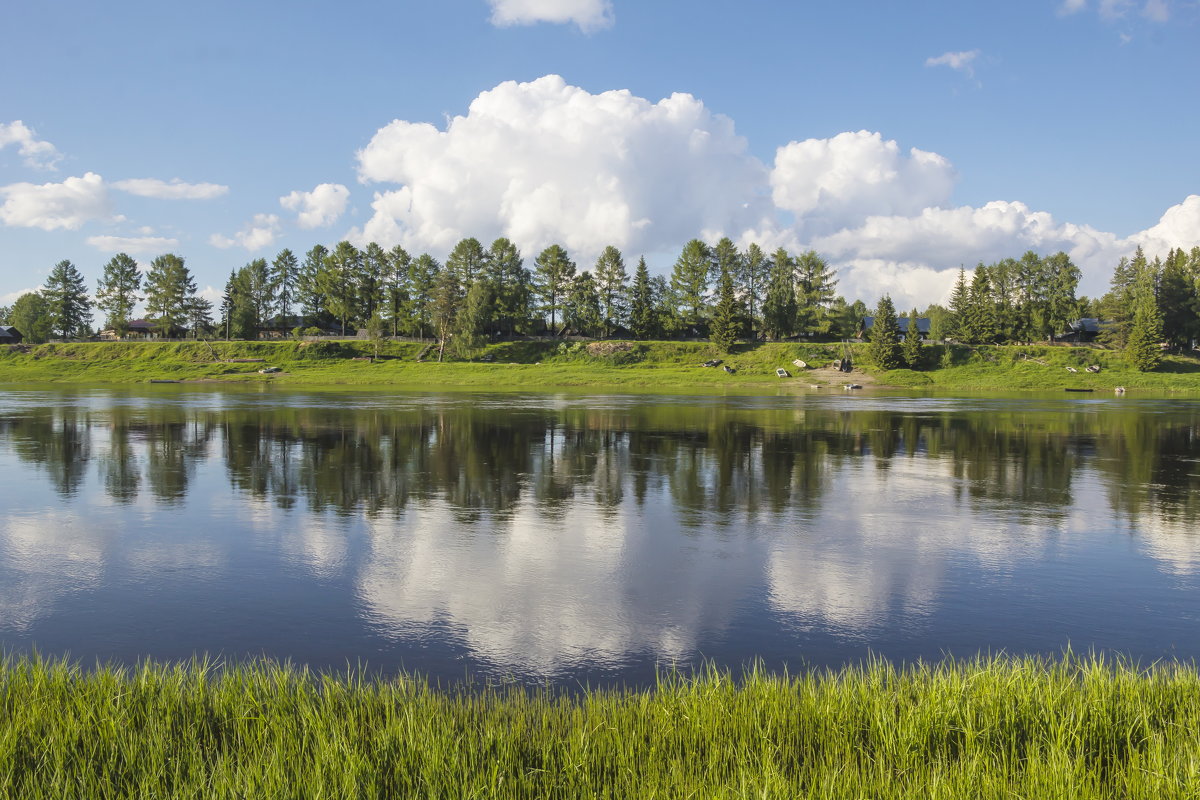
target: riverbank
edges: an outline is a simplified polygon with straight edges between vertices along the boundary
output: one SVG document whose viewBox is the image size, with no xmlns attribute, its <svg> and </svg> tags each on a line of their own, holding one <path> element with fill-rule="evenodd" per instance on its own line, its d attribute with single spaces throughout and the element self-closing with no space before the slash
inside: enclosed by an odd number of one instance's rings
<svg viewBox="0 0 1200 800">
<path fill-rule="evenodd" d="M 1111 390 L 1117 386 L 1157 391 L 1200 392 L 1200 360 L 1194 356 L 1170 356 L 1154 373 L 1132 371 L 1120 353 L 1093 347 L 1035 346 L 928 346 L 920 370 L 877 371 L 868 365 L 866 344 L 849 345 L 856 371 L 842 374 L 828 365 L 843 354 L 842 344 L 768 343 L 738 346 L 729 355 L 704 342 L 506 342 L 485 347 L 474 360 L 435 361 L 436 353 L 420 342 L 315 341 L 311 342 L 124 342 L 53 344 L 0 348 L 0 382 L 141 383 L 152 381 L 209 382 L 256 382 L 314 386 L 351 385 L 405 388 L 524 389 L 578 388 L 751 393 L 806 390 L 852 384 L 934 389 L 1078 389 Z M 808 363 L 807 369 L 794 367 L 795 359 Z M 789 377 L 777 377 L 777 368 L 788 370 Z M 717 358 L 720 366 L 700 366 Z"/>
<path fill-rule="evenodd" d="M 8 659 L 0 668 L 0 796 L 16 798 L 71 797 L 578 797 L 999 798 L 1003 797 L 1142 798 L 1183 797 L 1200 778 L 1200 677 L 1193 667 L 1162 663 L 1145 670 L 1088 659 L 1057 662 L 1026 659 L 948 663 L 899 670 L 882 663 L 835 672 L 782 676 L 751 672 L 738 682 L 714 670 L 692 681 L 670 676 L 650 691 L 594 690 L 576 696 L 498 687 L 436 689 L 408 676 L 386 681 L 313 675 L 263 663 L 221 671 L 200 664 L 86 671 L 62 662 Z"/>
</svg>

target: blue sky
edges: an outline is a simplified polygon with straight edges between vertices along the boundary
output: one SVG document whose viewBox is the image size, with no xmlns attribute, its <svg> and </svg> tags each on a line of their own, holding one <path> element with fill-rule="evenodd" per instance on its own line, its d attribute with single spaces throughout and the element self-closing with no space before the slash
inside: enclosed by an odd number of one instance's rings
<svg viewBox="0 0 1200 800">
<path fill-rule="evenodd" d="M 870 301 L 887 290 L 903 305 L 941 301 L 960 264 L 1065 248 L 1084 269 L 1084 293 L 1101 293 L 1116 259 L 1140 243 L 1150 251 L 1200 244 L 1200 159 L 1197 154 L 1200 4 L 1193 0 L 1048 0 L 1044 2 L 670 2 L 655 0 L 445 0 L 435 3 L 211 2 L 202 6 L 138 1 L 107 7 L 81 2 L 29 4 L 6 10 L 0 49 L 0 303 L 38 285 L 55 262 L 68 257 L 93 284 L 106 260 L 121 248 L 145 263 L 161 252 L 179 252 L 214 297 L 231 269 L 289 246 L 300 254 L 317 242 L 378 240 L 443 257 L 457 237 L 509 235 L 530 259 L 550 242 L 563 242 L 586 268 L 606 243 L 618 244 L 630 262 L 645 253 L 653 271 L 667 272 L 682 241 L 697 235 L 820 251 L 838 267 L 844 294 Z"/>
</svg>

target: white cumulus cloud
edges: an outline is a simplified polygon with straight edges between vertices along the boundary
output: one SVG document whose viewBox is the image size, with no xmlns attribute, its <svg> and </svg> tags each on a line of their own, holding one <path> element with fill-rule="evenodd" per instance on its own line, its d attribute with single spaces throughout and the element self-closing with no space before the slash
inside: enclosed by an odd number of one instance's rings
<svg viewBox="0 0 1200 800">
<path fill-rule="evenodd" d="M 896 142 L 866 130 L 842 133 L 828 139 L 810 139 L 791 143 L 778 149 L 770 180 L 773 201 L 778 208 L 791 212 L 804 221 L 827 228 L 860 222 L 868 216 L 884 214 L 913 214 L 948 200 L 952 193 L 957 174 L 950 162 L 940 155 L 913 148 L 905 155 Z"/>
<path fill-rule="evenodd" d="M 466 114 L 452 118 L 444 128 L 399 119 L 378 130 L 358 156 L 359 179 L 366 184 L 386 184 L 375 193 L 372 218 L 347 236 L 358 244 L 371 241 L 444 255 L 462 237 L 510 237 L 530 259 L 547 244 L 562 243 L 581 265 L 590 262 L 610 243 L 632 255 L 673 253 L 694 236 L 711 242 L 726 234 L 743 246 L 756 241 L 765 248 L 817 249 L 840 271 L 840 291 L 849 299 L 873 300 L 888 291 L 903 308 L 946 300 L 961 264 L 967 268 L 1034 250 L 1044 255 L 1065 250 L 1084 272 L 1079 292 L 1094 295 L 1104 292 L 1114 264 L 1141 243 L 1151 258 L 1172 248 L 1200 244 L 1200 195 L 1167 210 L 1155 227 L 1123 236 L 1064 220 L 1015 200 L 998 200 L 975 207 L 952 203 L 957 171 L 946 156 L 902 145 L 871 131 L 846 132 L 828 138 L 793 141 L 779 148 L 770 168 L 754 158 L 728 118 L 712 112 L 693 96 L 680 93 L 654 103 L 623 90 L 593 94 L 551 75 L 529 83 L 505 83 L 476 97 Z M 671 263 L 660 260 L 651 267 L 663 273 Z"/>
<path fill-rule="evenodd" d="M 746 140 L 736 134 L 732 120 L 713 113 L 690 94 L 676 94 L 654 103 L 623 90 L 592 94 L 553 74 L 528 83 L 506 82 L 474 99 L 466 115 L 454 117 L 442 131 L 429 124 L 396 120 L 378 131 L 358 156 L 361 181 L 403 184 L 401 188 L 375 194 L 374 215 L 356 236 L 416 248 L 447 249 L 463 236 L 508 236 L 530 252 L 557 242 L 584 256 L 595 256 L 607 245 L 650 251 L 673 246 L 704 231 L 740 230 L 762 222 L 761 215 L 769 209 L 766 168 L 748 153 Z"/>
<path fill-rule="evenodd" d="M 0 123 L 0 149 L 10 145 L 17 145 L 19 153 L 27 166 L 40 169 L 55 169 L 62 157 L 52 143 L 37 139 L 35 132 L 19 120 L 9 123 Z"/>
<path fill-rule="evenodd" d="M 33 184 L 29 183 L 17 183 L 0 187 L 0 198 L 4 201 L 0 208 L 0 220 L 6 225 L 16 227 L 34 227 L 49 231 L 61 229 L 76 230 L 86 222 L 110 217 L 110 205 L 106 186 L 100 175 L 88 171 L 83 177 L 70 177 L 60 183 Z"/>
<path fill-rule="evenodd" d="M 246 225 L 242 230 L 229 237 L 219 234 L 213 234 L 209 240 L 212 245 L 218 248 L 227 249 L 237 246 L 252 252 L 269 246 L 273 244 L 279 232 L 280 222 L 279 217 L 273 214 L 256 214 L 251 222 Z"/>
<path fill-rule="evenodd" d="M 103 252 L 123 252 L 131 254 L 138 254 L 154 252 L 158 253 L 167 252 L 179 246 L 180 241 L 175 238 L 147 236 L 137 237 L 126 237 L 107 235 L 87 237 L 87 244 Z"/>
<path fill-rule="evenodd" d="M 122 191 L 139 196 L 162 199 L 212 199 L 226 194 L 229 190 L 228 186 L 211 183 L 189 184 L 177 178 L 167 181 L 144 177 L 143 179 L 130 179 L 114 182 L 113 187 Z"/>
<path fill-rule="evenodd" d="M 492 10 L 491 22 L 497 26 L 528 25 L 544 22 L 560 24 L 575 23 L 584 33 L 610 27 L 614 22 L 613 10 L 610 0 L 488 0 Z"/>
<path fill-rule="evenodd" d="M 350 192 L 346 186 L 339 184 L 322 183 L 309 192 L 295 191 L 279 199 L 282 208 L 298 213 L 298 223 L 301 228 L 313 228 L 331 225 L 345 212 Z"/>
<path fill-rule="evenodd" d="M 924 65 L 928 67 L 939 66 L 946 66 L 950 68 L 970 75 L 974 74 L 972 64 L 980 54 L 981 50 L 976 49 L 968 51 L 946 52 L 939 56 L 927 58 Z"/>
</svg>

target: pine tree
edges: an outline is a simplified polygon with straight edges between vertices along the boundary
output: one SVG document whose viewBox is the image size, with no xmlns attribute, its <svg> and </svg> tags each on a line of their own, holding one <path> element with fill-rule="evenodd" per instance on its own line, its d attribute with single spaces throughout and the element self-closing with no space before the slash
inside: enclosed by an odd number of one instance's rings
<svg viewBox="0 0 1200 800">
<path fill-rule="evenodd" d="M 313 317 L 321 317 L 327 313 L 327 309 L 324 296 L 319 288 L 319 276 L 325 265 L 325 260 L 330 253 L 323 245 L 317 244 L 307 252 L 305 259 L 298 272 L 296 298 L 300 305 L 304 314 Z"/>
<path fill-rule="evenodd" d="M 969 289 L 965 279 L 965 270 L 960 267 L 960 272 L 949 302 L 949 314 L 943 338 L 952 338 L 962 341 L 966 339 L 966 323 L 970 298 Z"/>
<path fill-rule="evenodd" d="M 823 333 L 828 327 L 826 316 L 827 307 L 834 297 L 837 283 L 835 272 L 822 257 L 813 250 L 809 250 L 797 257 L 794 263 L 796 290 L 797 316 L 796 331 L 803 333 Z"/>
<path fill-rule="evenodd" d="M 583 271 L 576 277 L 571 286 L 564 312 L 564 322 L 578 334 L 583 336 L 594 337 L 599 333 L 603 323 L 600 301 L 595 280 L 589 271 Z"/>
<path fill-rule="evenodd" d="M 706 310 L 706 296 L 712 259 L 711 251 L 705 243 L 694 238 L 685 245 L 673 268 L 671 279 L 671 287 L 679 303 L 684 327 L 702 328 L 705 322 Z"/>
<path fill-rule="evenodd" d="M 996 342 L 999 332 L 995 304 L 986 266 L 980 264 L 976 269 L 968 296 L 967 312 L 962 324 L 964 341 L 973 344 L 992 344 Z"/>
<path fill-rule="evenodd" d="M 890 296 L 885 295 L 879 302 L 870 333 L 869 358 L 879 369 L 890 370 L 898 368 L 904 364 L 895 309 Z"/>
<path fill-rule="evenodd" d="M 420 338 L 424 338 L 432 323 L 432 311 L 439 284 L 439 277 L 442 271 L 439 262 L 426 252 L 411 261 L 408 268 L 408 295 L 405 308 L 408 323 Z"/>
<path fill-rule="evenodd" d="M 519 327 L 524 328 L 528 314 L 531 277 L 525 268 L 521 253 L 509 239 L 501 237 L 495 240 L 488 251 L 487 276 L 491 284 L 493 306 L 488 324 L 490 329 L 510 335 L 514 334 Z"/>
<path fill-rule="evenodd" d="M 458 242 L 447 258 L 444 268 L 455 273 L 460 284 L 466 291 L 486 271 L 487 254 L 477 239 L 470 237 Z"/>
<path fill-rule="evenodd" d="M 1163 331 L 1163 319 L 1150 286 L 1145 286 L 1138 291 L 1125 350 L 1127 358 L 1136 369 L 1143 372 L 1152 370 L 1160 364 L 1162 359 L 1161 343 Z"/>
<path fill-rule="evenodd" d="M 299 264 L 296 256 L 291 250 L 286 248 L 278 253 L 271 266 L 270 280 L 275 302 L 273 313 L 285 318 L 291 315 L 297 296 L 297 283 Z"/>
<path fill-rule="evenodd" d="M 749 246 L 742 261 L 742 271 L 739 277 L 740 288 L 745 298 L 753 338 L 757 338 L 759 319 L 762 312 L 764 298 L 769 280 L 771 262 L 755 242 Z"/>
<path fill-rule="evenodd" d="M 377 242 L 369 242 L 357 261 L 358 273 L 356 283 L 355 309 L 352 315 L 356 322 L 365 323 L 375 316 L 384 303 L 386 283 L 390 265 L 387 253 Z"/>
<path fill-rule="evenodd" d="M 603 321 L 603 335 L 607 337 L 611 334 L 613 328 L 623 323 L 626 318 L 626 286 L 628 279 L 622 254 L 619 249 L 610 245 L 602 253 L 595 264 L 595 277 Z"/>
<path fill-rule="evenodd" d="M 534 290 L 537 297 L 542 300 L 541 312 L 549 315 L 551 333 L 556 333 L 558 314 L 563 308 L 576 273 L 576 265 L 569 257 L 566 250 L 555 243 L 544 249 L 535 260 Z"/>
<path fill-rule="evenodd" d="M 142 277 L 135 260 L 125 253 L 118 253 L 105 265 L 102 277 L 98 282 L 96 297 L 96 307 L 106 314 L 105 326 L 123 338 L 128 329 L 128 323 L 134 307 L 140 299 L 138 292 L 140 290 Z"/>
<path fill-rule="evenodd" d="M 169 336 L 187 322 L 189 306 L 196 294 L 196 284 L 182 257 L 174 254 L 165 254 L 152 260 L 145 281 L 146 305 L 148 316 L 154 320 L 155 327 L 161 335 Z"/>
<path fill-rule="evenodd" d="M 919 369 L 922 361 L 923 349 L 920 333 L 918 329 L 918 313 L 916 307 L 909 313 L 907 328 L 902 347 L 902 358 L 907 368 L 915 370 Z"/>
<path fill-rule="evenodd" d="M 398 335 L 406 308 L 409 294 L 410 269 L 412 258 L 403 247 L 396 245 L 388 252 L 385 285 L 385 293 L 387 312 L 387 319 L 391 322 L 392 336 Z"/>
<path fill-rule="evenodd" d="M 91 302 L 88 297 L 86 284 L 81 274 L 69 260 L 64 260 L 55 265 L 46 281 L 42 294 L 46 301 L 52 329 L 58 332 L 63 339 L 73 337 L 91 322 Z"/>
<path fill-rule="evenodd" d="M 780 248 L 774 253 L 769 286 L 763 306 L 763 323 L 765 332 L 770 338 L 778 340 L 793 335 L 797 314 L 797 307 L 793 271 L 793 262 L 785 249 Z"/>
<path fill-rule="evenodd" d="M 733 281 L 734 267 L 723 270 L 718 282 L 718 301 L 714 311 L 710 331 L 710 340 L 723 351 L 728 353 L 738 338 L 739 328 L 739 310 Z"/>
<path fill-rule="evenodd" d="M 651 338 L 656 332 L 653 289 L 645 260 L 643 256 L 639 260 L 635 273 L 630 299 L 630 309 L 629 316 L 631 332 L 636 339 L 643 340 Z"/>
<path fill-rule="evenodd" d="M 486 343 L 486 331 L 491 324 L 496 300 L 493 281 L 480 277 L 468 288 L 463 306 L 456 316 L 455 327 L 454 349 L 461 357 L 469 357 Z"/>
<path fill-rule="evenodd" d="M 355 316 L 357 310 L 358 280 L 362 273 L 362 253 L 348 241 L 341 241 L 329 255 L 325 257 L 323 266 L 317 277 L 317 288 L 323 298 L 326 310 L 341 322 L 341 334 L 345 336 L 347 323 Z"/>
</svg>

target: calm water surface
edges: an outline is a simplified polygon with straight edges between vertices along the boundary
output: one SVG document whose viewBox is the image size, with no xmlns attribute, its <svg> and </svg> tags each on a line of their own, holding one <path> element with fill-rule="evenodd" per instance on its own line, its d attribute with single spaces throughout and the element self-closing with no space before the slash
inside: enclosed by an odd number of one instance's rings
<svg viewBox="0 0 1200 800">
<path fill-rule="evenodd" d="M 6 651 L 68 654 L 86 662 L 266 655 L 323 668 L 411 669 L 448 681 L 470 674 L 535 682 L 645 683 L 658 665 L 713 661 L 734 668 L 759 658 L 773 668 L 847 664 L 875 654 L 898 661 L 991 651 L 1058 653 L 1066 646 L 1120 651 L 1143 659 L 1200 657 L 1200 402 L 1109 397 L 966 399 L 846 394 L 759 398 L 226 391 L 167 387 L 131 390 L 12 390 L 0 410 L 0 644 Z"/>
</svg>

